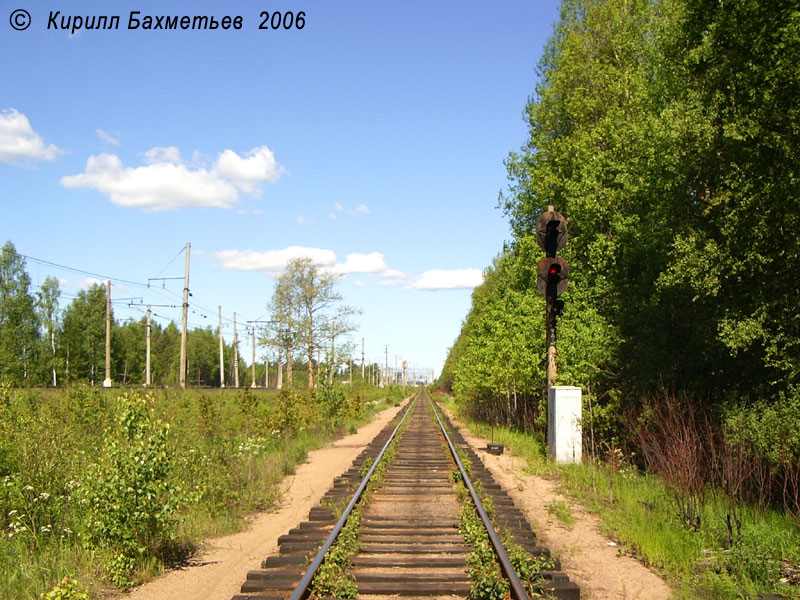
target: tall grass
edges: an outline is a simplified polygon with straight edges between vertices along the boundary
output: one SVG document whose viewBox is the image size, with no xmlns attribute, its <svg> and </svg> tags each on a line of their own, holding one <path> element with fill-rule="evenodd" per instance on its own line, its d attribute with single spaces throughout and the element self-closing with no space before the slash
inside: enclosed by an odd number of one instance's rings
<svg viewBox="0 0 800 600">
<path fill-rule="evenodd" d="M 156 390 L 147 395 L 78 386 L 62 391 L 38 391 L 0 386 L 0 600 L 37 599 L 67 577 L 78 579 L 78 588 L 99 598 L 101 588 L 127 588 L 188 557 L 204 537 L 241 529 L 246 514 L 273 505 L 281 492 L 277 485 L 309 452 L 367 420 L 371 414 L 394 403 L 399 392 L 366 388 L 319 390 L 313 395 L 297 391 L 210 390 L 206 391 Z M 325 393 L 336 395 L 335 407 L 326 403 Z"/>
</svg>

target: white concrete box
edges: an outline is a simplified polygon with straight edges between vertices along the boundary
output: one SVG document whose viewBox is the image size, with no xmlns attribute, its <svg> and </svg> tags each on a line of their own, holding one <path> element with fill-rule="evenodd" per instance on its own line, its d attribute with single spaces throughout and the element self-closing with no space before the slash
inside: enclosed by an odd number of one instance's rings
<svg viewBox="0 0 800 600">
<path fill-rule="evenodd" d="M 558 463 L 580 463 L 582 459 L 582 433 L 581 426 L 582 404 L 582 391 L 580 387 L 564 386 L 554 386 L 548 389 L 547 440 L 551 458 Z"/>
</svg>

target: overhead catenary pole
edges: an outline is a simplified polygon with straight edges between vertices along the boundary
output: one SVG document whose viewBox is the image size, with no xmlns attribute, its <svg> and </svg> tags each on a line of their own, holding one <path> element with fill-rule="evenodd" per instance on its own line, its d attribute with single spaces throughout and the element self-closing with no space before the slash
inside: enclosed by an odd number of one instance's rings
<svg viewBox="0 0 800 600">
<path fill-rule="evenodd" d="M 330 376 L 329 383 L 333 384 L 335 377 L 336 360 L 335 357 L 335 347 L 336 327 L 334 322 L 332 330 L 331 341 L 330 371 Z"/>
<path fill-rule="evenodd" d="M 236 312 L 234 312 L 233 317 L 233 327 L 234 331 L 233 336 L 234 363 L 234 387 L 238 389 L 239 387 L 238 356 L 238 346 L 237 333 L 236 316 Z"/>
<path fill-rule="evenodd" d="M 145 387 L 150 386 L 152 382 L 151 379 L 151 306 L 147 305 L 146 322 L 146 376 Z"/>
<path fill-rule="evenodd" d="M 385 348 L 385 365 L 383 379 L 384 383 L 383 384 L 384 386 L 388 385 L 389 380 L 388 375 L 388 345 L 386 345 Z"/>
<path fill-rule="evenodd" d="M 183 296 L 182 319 L 180 359 L 179 384 L 180 388 L 186 388 L 187 352 L 187 324 L 188 314 L 189 282 L 190 248 L 190 243 L 187 242 L 185 250 L 185 267 Z"/>
<path fill-rule="evenodd" d="M 110 280 L 107 280 L 106 318 L 105 341 L 105 378 L 102 385 L 103 387 L 108 388 L 112 387 L 111 374 L 110 342 L 111 340 L 111 284 Z"/>
<path fill-rule="evenodd" d="M 256 348 L 255 339 L 255 327 L 254 325 L 250 331 L 252 342 L 252 354 L 251 358 L 252 372 L 252 378 L 251 387 L 254 388 L 258 387 L 255 380 L 256 371 L 255 352 Z"/>
<path fill-rule="evenodd" d="M 278 352 L 276 368 L 277 371 L 276 376 L 276 389 L 282 389 L 283 381 L 283 365 L 281 355 L 281 350 L 279 345 Z"/>
<path fill-rule="evenodd" d="M 225 388 L 224 357 L 224 341 L 222 331 L 222 315 L 221 304 L 218 307 L 218 315 L 219 323 L 218 327 L 219 343 L 219 359 L 220 381 L 220 388 Z"/>
</svg>

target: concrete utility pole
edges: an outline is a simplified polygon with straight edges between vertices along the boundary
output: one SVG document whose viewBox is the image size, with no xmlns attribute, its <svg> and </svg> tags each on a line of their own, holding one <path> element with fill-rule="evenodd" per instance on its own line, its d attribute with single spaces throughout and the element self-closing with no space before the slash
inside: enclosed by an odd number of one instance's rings
<svg viewBox="0 0 800 600">
<path fill-rule="evenodd" d="M 362 337 L 362 343 L 361 364 L 361 373 L 362 381 L 364 380 L 365 374 L 365 343 L 365 339 L 366 338 Z"/>
<path fill-rule="evenodd" d="M 331 344 L 330 367 L 330 378 L 329 383 L 332 384 L 335 378 L 336 359 L 335 358 L 335 347 L 336 327 L 334 322 L 333 326 L 331 338 Z"/>
<path fill-rule="evenodd" d="M 221 304 L 218 307 L 218 315 L 219 323 L 218 327 L 219 343 L 219 357 L 220 379 L 220 388 L 225 388 L 224 361 L 224 341 L 222 331 L 222 317 Z"/>
<path fill-rule="evenodd" d="M 147 305 L 146 322 L 146 379 L 145 386 L 147 387 L 151 385 L 151 315 L 151 306 Z"/>
<path fill-rule="evenodd" d="M 388 375 L 388 345 L 386 345 L 385 348 L 385 365 L 383 378 L 384 384 L 383 383 L 384 386 L 388 385 L 389 380 Z"/>
<path fill-rule="evenodd" d="M 253 326 L 251 330 L 252 348 L 252 355 L 251 359 L 252 371 L 252 380 L 251 387 L 254 388 L 258 387 L 256 383 L 255 375 L 256 371 L 255 354 L 256 347 L 255 340 L 255 326 Z"/>
<path fill-rule="evenodd" d="M 234 387 L 238 389 L 239 387 L 238 359 L 238 346 L 237 335 L 236 316 L 236 312 L 234 312 L 233 317 L 233 326 L 234 330 L 233 337 L 234 363 Z"/>
<path fill-rule="evenodd" d="M 187 352 L 187 327 L 188 309 L 189 287 L 190 244 L 187 242 L 185 250 L 185 268 L 183 298 L 180 360 L 179 384 L 181 388 L 186 388 Z"/>
<path fill-rule="evenodd" d="M 111 374 L 111 361 L 110 352 L 111 330 L 111 283 L 109 279 L 107 282 L 106 322 L 105 349 L 105 378 L 101 387 L 108 388 L 112 387 Z"/>
</svg>

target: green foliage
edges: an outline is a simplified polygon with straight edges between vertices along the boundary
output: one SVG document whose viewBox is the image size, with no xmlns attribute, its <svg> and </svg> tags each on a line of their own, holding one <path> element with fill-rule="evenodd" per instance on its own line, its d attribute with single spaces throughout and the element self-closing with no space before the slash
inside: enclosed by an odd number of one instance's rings
<svg viewBox="0 0 800 600">
<path fill-rule="evenodd" d="M 272 506 L 280 494 L 279 482 L 312 450 L 325 443 L 337 429 L 303 393 L 296 397 L 307 423 L 292 435 L 273 432 L 269 424 L 278 404 L 277 393 L 251 390 L 187 391 L 165 390 L 143 397 L 84 385 L 69 386 L 66 391 L 19 389 L 0 383 L 0 600 L 34 599 L 55 588 L 65 575 L 107 589 L 111 583 L 123 587 L 150 577 L 164 565 L 184 559 L 205 536 L 233 531 L 244 525 L 243 515 Z M 364 390 L 365 416 L 387 405 L 373 400 L 384 395 L 380 389 Z M 345 389 L 347 405 L 354 390 Z M 348 419 L 343 423 L 357 425 L 361 421 Z"/>
<path fill-rule="evenodd" d="M 509 581 L 504 577 L 497 561 L 484 525 L 473 504 L 470 500 L 463 502 L 459 525 L 459 530 L 464 537 L 466 542 L 472 549 L 466 560 L 470 569 L 469 574 L 472 583 L 469 597 L 482 600 L 501 600 L 507 596 L 509 589 Z"/>
<path fill-rule="evenodd" d="M 494 267 L 486 271 L 484 283 L 473 291 L 473 305 L 455 345 L 459 358 L 453 369 L 453 391 L 474 415 L 493 421 L 508 422 L 512 420 L 532 423 L 538 415 L 538 404 L 544 373 L 541 361 L 543 357 L 542 346 L 528 332 L 544 329 L 544 300 L 539 294 L 516 285 L 517 267 L 522 263 L 508 254 L 496 259 Z"/>
<path fill-rule="evenodd" d="M 67 383 L 82 381 L 94 384 L 102 382 L 104 374 L 106 307 L 106 285 L 94 284 L 87 290 L 80 290 L 77 296 L 67 308 L 64 313 L 62 344 L 69 357 L 69 367 L 64 374 Z M 115 327 L 112 316 L 112 335 Z"/>
<path fill-rule="evenodd" d="M 800 461 L 800 431 L 796 425 L 800 420 L 800 388 L 794 385 L 789 392 L 780 394 L 774 403 L 762 399 L 747 406 L 732 406 L 725 417 L 725 424 L 734 442 L 742 443 L 754 449 L 758 456 L 764 457 L 774 465 Z"/>
<path fill-rule="evenodd" d="M 316 392 L 317 401 L 321 404 L 324 415 L 328 417 L 334 417 L 340 414 L 343 410 L 346 398 L 341 386 L 335 385 L 322 385 Z"/>
<path fill-rule="evenodd" d="M 276 404 L 269 417 L 269 422 L 272 430 L 285 436 L 290 436 L 307 426 L 311 415 L 309 397 L 301 391 L 289 389 L 281 389 L 278 395 Z"/>
<path fill-rule="evenodd" d="M 352 557 L 357 554 L 361 546 L 357 536 L 360 528 L 361 508 L 357 507 L 353 510 L 348 518 L 347 522 L 338 535 L 335 542 L 326 555 L 325 560 L 316 572 L 312 585 L 313 591 L 316 597 L 323 598 L 351 599 L 357 597 L 358 589 L 350 570 L 350 562 Z"/>
<path fill-rule="evenodd" d="M 565 501 L 561 500 L 554 500 L 548 504 L 547 508 L 548 514 L 555 517 L 561 525 L 569 529 L 571 529 L 574 525 L 575 520 L 569 507 Z"/>
<path fill-rule="evenodd" d="M 39 322 L 34 307 L 34 300 L 30 293 L 30 278 L 25 270 L 25 261 L 17 252 L 11 241 L 5 243 L 0 251 L 0 380 L 18 384 L 32 381 L 36 355 L 39 348 L 38 326 Z"/>
<path fill-rule="evenodd" d="M 628 441 L 622 417 L 644 396 L 664 387 L 689 393 L 713 406 L 781 406 L 800 378 L 800 296 L 795 292 L 800 265 L 800 162 L 800 112 L 794 99 L 800 95 L 796 66 L 800 61 L 800 19 L 793 2 L 690 0 L 571 0 L 562 4 L 560 18 L 539 65 L 539 82 L 524 112 L 529 134 L 526 144 L 505 161 L 511 185 L 498 202 L 510 221 L 513 236 L 474 292 L 472 307 L 446 361 L 439 385 L 452 390 L 471 415 L 495 422 L 542 428 L 544 333 L 544 309 L 533 271 L 542 253 L 533 241 L 536 218 L 552 204 L 569 219 L 570 239 L 562 253 L 572 266 L 565 313 L 559 320 L 558 341 L 559 384 L 580 385 L 592 401 L 588 416 L 598 448 Z"/>
<path fill-rule="evenodd" d="M 772 509 L 765 510 L 750 504 L 742 506 L 742 533 L 730 547 L 725 519 L 730 506 L 723 494 L 708 494 L 700 508 L 700 529 L 696 531 L 685 526 L 676 507 L 674 495 L 664 480 L 657 476 L 642 472 L 625 459 L 608 464 L 590 460 L 581 465 L 549 466 L 548 474 L 557 476 L 566 491 L 588 509 L 600 515 L 603 530 L 618 543 L 620 553 L 629 554 L 664 573 L 678 592 L 677 597 L 739 599 L 744 593 L 752 595 L 778 593 L 787 598 L 800 598 L 800 591 L 792 574 L 800 562 L 800 525 L 788 515 Z M 540 473 L 540 458 L 536 453 L 522 452 L 526 435 L 499 427 L 495 432 L 511 452 L 528 458 L 528 468 Z M 467 421 L 467 426 L 478 435 L 485 436 L 488 429 L 484 424 Z M 527 434 L 529 444 L 538 445 L 535 434 Z"/>
<path fill-rule="evenodd" d="M 335 339 L 355 329 L 350 319 L 359 312 L 354 309 L 340 304 L 342 297 L 336 288 L 338 275 L 320 269 L 308 256 L 289 260 L 283 273 L 278 277 L 270 306 L 273 325 L 272 334 L 267 341 L 278 348 L 284 356 L 291 357 L 297 346 L 304 347 L 308 377 L 308 388 L 313 390 L 315 381 L 314 354 L 324 343 L 325 338 L 331 340 L 331 355 L 335 357 Z M 331 365 L 331 375 L 336 365 Z"/>
<path fill-rule="evenodd" d="M 170 552 L 176 538 L 177 521 L 175 513 L 184 499 L 179 488 L 169 481 L 172 458 L 167 442 L 170 426 L 154 418 L 152 395 L 125 394 L 119 398 L 117 430 L 107 432 L 101 460 L 90 473 L 82 493 L 90 515 L 87 525 L 89 543 L 98 548 L 107 549 L 111 555 L 107 568 L 111 580 L 116 586 L 124 589 L 133 585 L 132 575 L 137 565 L 152 556 Z"/>
<path fill-rule="evenodd" d="M 82 589 L 77 580 L 66 577 L 49 591 L 41 595 L 41 600 L 89 600 L 89 595 Z"/>
</svg>

